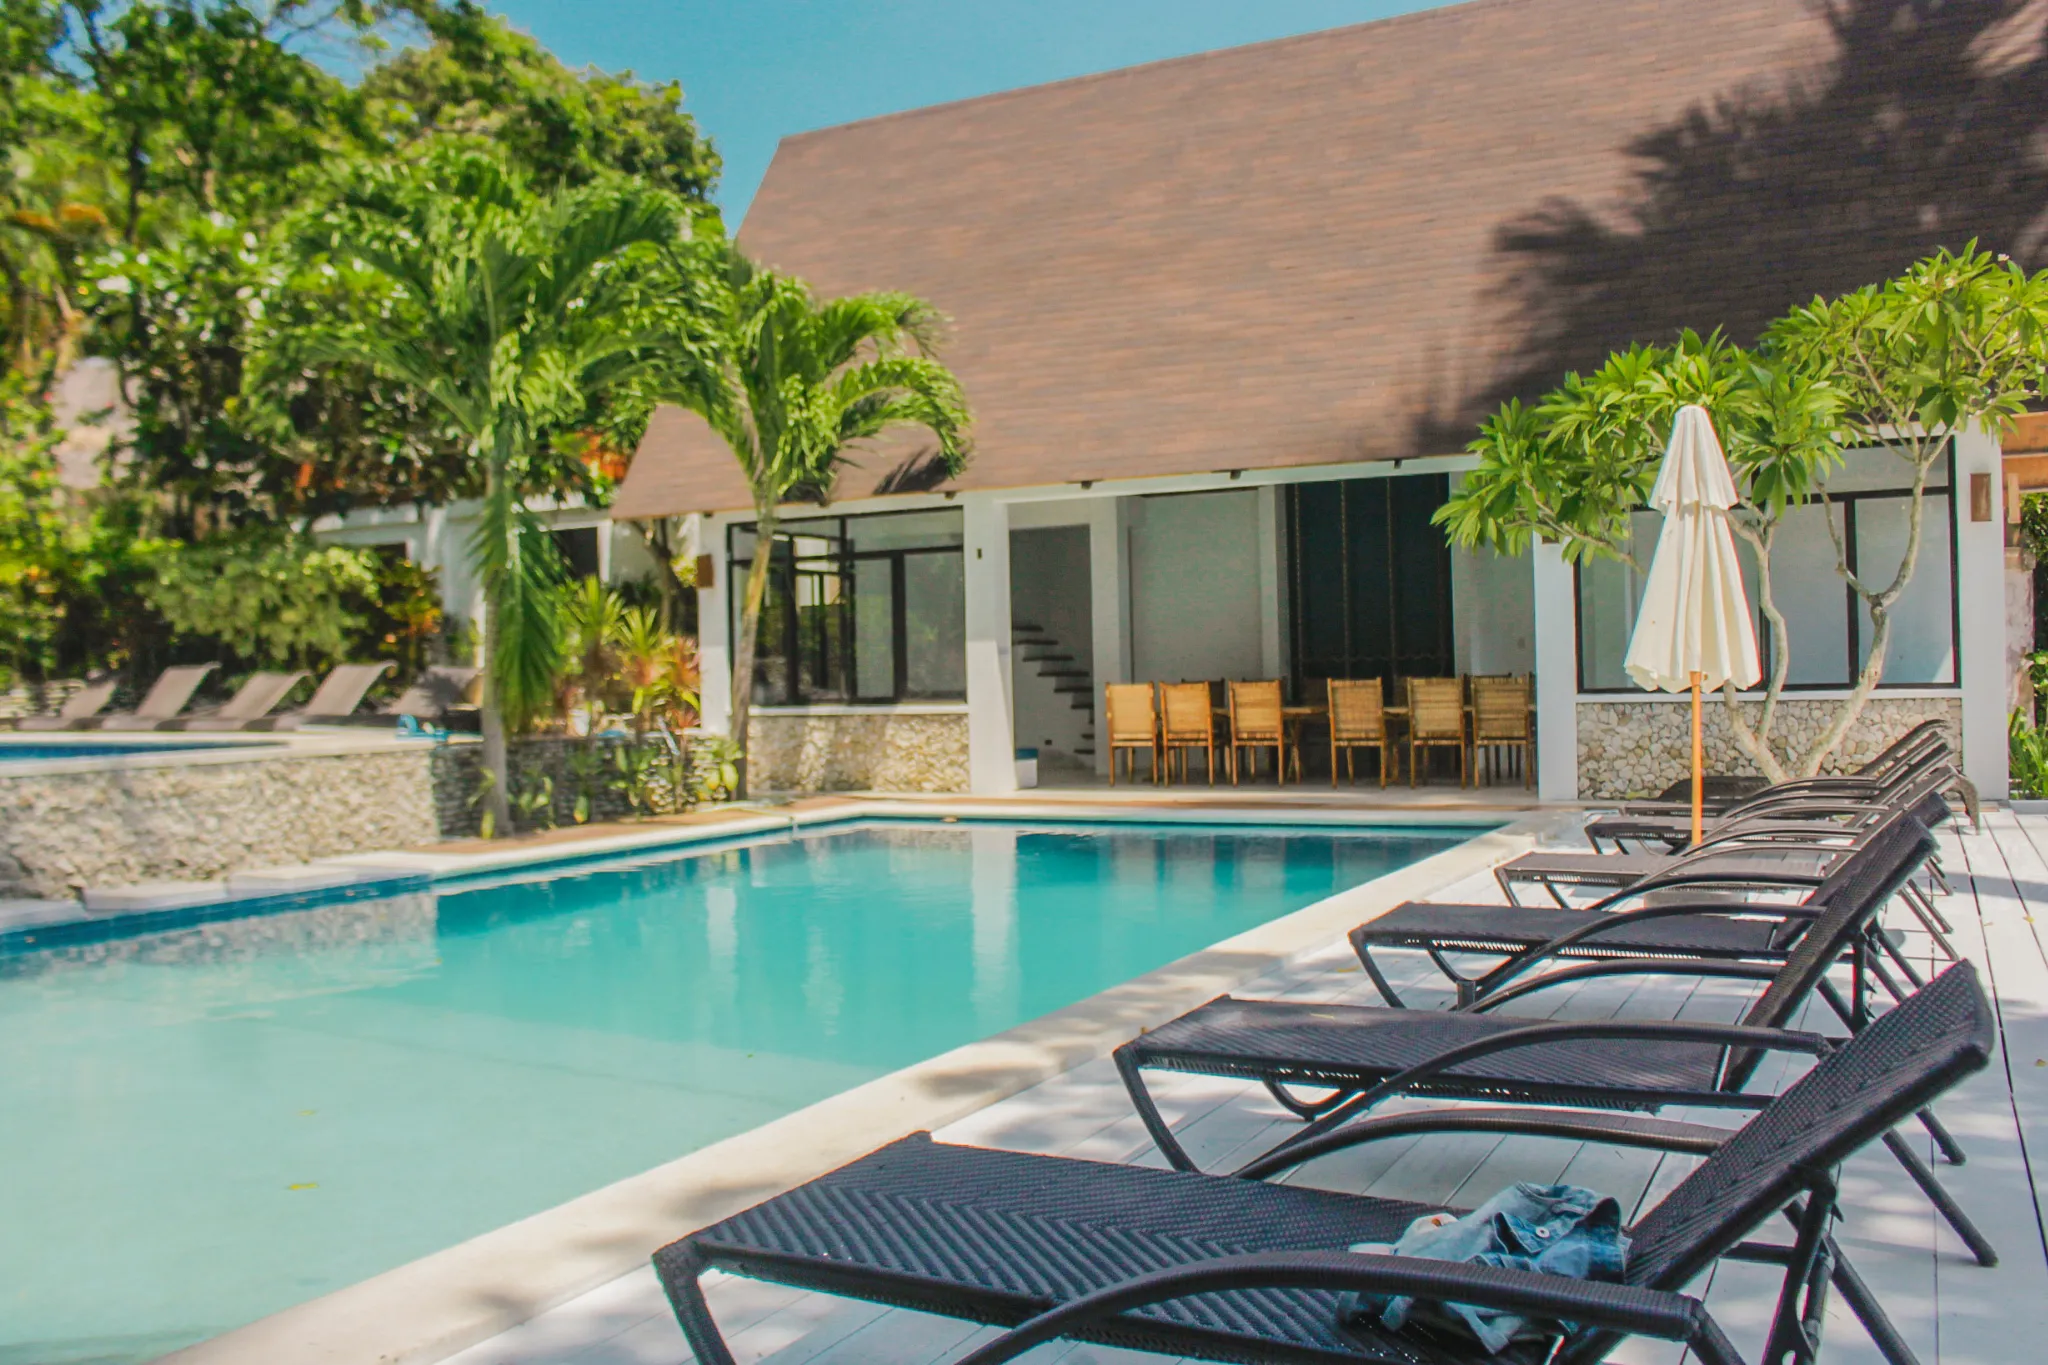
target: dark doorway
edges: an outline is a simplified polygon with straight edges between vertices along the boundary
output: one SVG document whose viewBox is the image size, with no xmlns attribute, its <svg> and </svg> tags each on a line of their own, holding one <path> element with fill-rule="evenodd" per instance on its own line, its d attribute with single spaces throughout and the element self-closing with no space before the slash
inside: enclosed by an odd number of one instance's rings
<svg viewBox="0 0 2048 1365">
<path fill-rule="evenodd" d="M 575 579 L 599 577 L 600 555 L 597 527 L 583 527 L 552 530 L 551 535 L 570 576 Z"/>
<path fill-rule="evenodd" d="M 1429 521 L 1448 496 L 1447 475 L 1418 475 L 1290 485 L 1286 491 L 1293 675 L 1298 685 L 1311 679 L 1380 677 L 1390 683 L 1397 676 L 1449 676 L 1455 672 L 1450 552 L 1442 532 Z"/>
</svg>

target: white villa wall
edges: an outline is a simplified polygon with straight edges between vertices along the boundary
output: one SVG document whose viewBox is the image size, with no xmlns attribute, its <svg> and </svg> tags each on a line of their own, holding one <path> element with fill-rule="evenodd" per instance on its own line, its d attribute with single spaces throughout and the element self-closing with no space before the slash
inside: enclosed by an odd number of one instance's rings
<svg viewBox="0 0 2048 1365">
<path fill-rule="evenodd" d="M 1134 680 L 1245 679 L 1267 676 L 1262 604 L 1261 544 L 1260 491 L 1250 490 L 1136 498 L 1129 501 L 1130 587 Z"/>
<path fill-rule="evenodd" d="M 475 500 L 464 500 L 445 506 L 407 506 L 359 510 L 318 520 L 312 530 L 323 542 L 363 546 L 403 545 L 406 557 L 436 574 L 444 609 L 452 616 L 479 625 L 484 611 L 480 584 L 474 572 L 470 547 L 480 507 Z M 602 509 L 573 506 L 539 511 L 542 522 L 556 529 L 593 528 L 598 531 L 600 574 L 609 582 L 648 577 L 658 570 L 638 528 L 610 521 Z M 697 517 L 685 518 L 683 542 L 692 542 Z"/>
<path fill-rule="evenodd" d="M 1535 666 L 1535 614 L 1532 561 L 1528 553 L 1517 556 L 1502 556 L 1486 550 L 1474 552 L 1452 549 L 1452 591 L 1457 671 L 1474 674 L 1530 674 Z"/>
</svg>

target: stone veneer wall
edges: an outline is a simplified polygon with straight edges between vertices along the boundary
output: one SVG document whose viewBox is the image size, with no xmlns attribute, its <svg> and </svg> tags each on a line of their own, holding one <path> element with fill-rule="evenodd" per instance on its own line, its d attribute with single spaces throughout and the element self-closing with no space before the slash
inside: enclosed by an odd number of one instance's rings
<svg viewBox="0 0 2048 1365">
<path fill-rule="evenodd" d="M 842 790 L 963 792 L 970 786 L 968 719 L 966 712 L 752 713 L 749 726 L 749 784 L 757 791 L 815 791 Z"/>
<path fill-rule="evenodd" d="M 1690 707 L 1688 698 L 1669 701 L 1625 700 L 1577 703 L 1578 790 L 1581 799 L 1616 799 L 1650 795 L 1690 775 Z M 1930 718 L 1945 719 L 1954 742 L 1961 743 L 1961 701 L 1959 697 L 1901 698 L 1873 696 L 1825 771 L 1843 771 L 1867 760 L 1915 724 Z M 1779 751 L 1801 751 L 1817 738 L 1837 709 L 1836 700 L 1781 699 L 1773 736 Z M 1753 774 L 1756 766 L 1735 746 L 1722 698 L 1708 698 L 1703 708 L 1703 741 L 1707 771 L 1716 774 Z M 1746 703 L 1753 724 L 1757 707 Z"/>
<path fill-rule="evenodd" d="M 430 750 L 406 752 L 292 757 L 19 775 L 0 773 L 0 896 L 68 897 L 82 888 L 168 880 L 206 880 L 239 870 L 432 842 L 439 837 Z"/>
<path fill-rule="evenodd" d="M 514 794 L 530 789 L 543 774 L 552 782 L 554 825 L 570 826 L 580 786 L 571 764 L 589 742 L 582 737 L 530 736 L 512 740 L 507 751 Z M 482 751 L 480 744 L 436 748 L 433 759 L 434 809 L 441 838 L 470 837 L 480 832 Z M 612 750 L 622 742 L 605 735 L 598 738 L 599 770 L 591 784 L 591 822 L 622 819 L 634 813 L 628 797 L 614 785 L 617 779 Z"/>
</svg>

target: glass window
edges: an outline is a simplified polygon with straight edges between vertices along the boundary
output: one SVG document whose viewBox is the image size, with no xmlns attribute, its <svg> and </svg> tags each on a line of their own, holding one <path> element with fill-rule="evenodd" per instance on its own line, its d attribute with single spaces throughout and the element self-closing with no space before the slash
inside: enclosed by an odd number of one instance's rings
<svg viewBox="0 0 2048 1365">
<path fill-rule="evenodd" d="M 802 519 L 778 526 L 756 653 L 754 700 L 767 705 L 853 701 L 874 702 L 965 697 L 963 516 L 956 508 L 930 512 Z M 734 526 L 729 535 L 734 631 L 741 618 L 744 584 L 756 543 L 752 526 Z"/>
<path fill-rule="evenodd" d="M 964 563 L 960 553 L 917 553 L 903 556 L 905 671 L 904 696 L 923 698 L 965 696 Z"/>
<path fill-rule="evenodd" d="M 1949 509 L 1947 496 L 1928 495 L 1924 500 L 1921 542 L 1914 575 L 1890 611 L 1891 629 L 1883 681 L 1899 685 L 1947 685 L 1956 681 L 1954 625 L 1948 606 L 1954 599 L 1949 550 Z M 1905 498 L 1869 498 L 1854 503 L 1856 572 L 1868 588 L 1881 591 L 1896 578 L 1909 538 L 1910 500 Z M 1866 603 L 1858 598 L 1858 668 L 1867 661 L 1875 639 L 1875 627 Z"/>
<path fill-rule="evenodd" d="M 1773 541 L 1772 594 L 1792 643 L 1787 688 L 1845 688 L 1853 683 L 1852 668 L 1867 660 L 1874 633 L 1869 611 L 1839 574 L 1831 525 L 1848 549 L 1852 567 L 1867 586 L 1882 587 L 1897 573 L 1908 535 L 1910 469 L 1892 450 L 1855 451 L 1828 482 L 1829 501 L 1789 509 Z M 1914 577 L 1892 610 L 1892 631 L 1882 686 L 1906 687 L 1956 684 L 1953 526 L 1947 461 L 1930 474 L 1924 505 L 1922 540 Z M 1640 601 L 1641 577 L 1620 563 L 1602 560 L 1583 564 L 1578 569 L 1580 687 L 1589 692 L 1636 690 L 1622 666 Z M 1647 569 L 1662 518 L 1638 511 L 1634 521 L 1634 553 Z M 1757 602 L 1757 578 L 1751 549 L 1737 540 L 1752 605 Z M 1758 612 L 1758 640 L 1767 651 L 1771 644 Z M 1772 660 L 1762 659 L 1767 678 Z"/>
<path fill-rule="evenodd" d="M 899 549 L 958 548 L 964 544 L 964 526 L 962 512 L 947 509 L 932 512 L 892 514 L 848 519 L 847 527 L 854 551 L 858 553 Z"/>
<path fill-rule="evenodd" d="M 894 632 L 894 565 L 891 559 L 871 559 L 854 563 L 854 650 L 857 694 L 864 697 L 892 697 L 896 695 Z"/>
<path fill-rule="evenodd" d="M 1623 666 L 1640 603 L 1643 580 L 1654 552 L 1662 517 L 1654 512 L 1640 511 L 1633 516 L 1631 552 L 1645 572 L 1641 573 L 1621 561 L 1603 558 L 1582 563 L 1578 570 L 1581 689 L 1587 691 L 1626 690 L 1634 687 Z"/>
<path fill-rule="evenodd" d="M 1837 570 L 1836 553 L 1825 519 L 1831 519 L 1838 533 L 1843 526 L 1846 504 L 1812 505 L 1789 509 L 1773 539 L 1772 568 L 1773 599 L 1786 621 L 1788 638 L 1794 642 L 1788 663 L 1787 686 L 1846 687 L 1850 682 L 1847 589 Z M 1767 632 L 1758 635 L 1760 644 L 1766 641 Z M 1772 665 L 1765 660 L 1766 677 Z"/>
</svg>

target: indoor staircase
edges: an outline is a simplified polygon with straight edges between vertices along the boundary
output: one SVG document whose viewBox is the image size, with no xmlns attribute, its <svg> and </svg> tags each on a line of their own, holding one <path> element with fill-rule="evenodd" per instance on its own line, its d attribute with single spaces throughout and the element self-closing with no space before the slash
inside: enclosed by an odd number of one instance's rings
<svg viewBox="0 0 2048 1365">
<path fill-rule="evenodd" d="M 1070 708 L 1087 713 L 1076 756 L 1092 758 L 1094 753 L 1095 727 L 1094 689 L 1090 672 L 1079 666 L 1075 656 L 1040 625 L 1013 621 L 1013 644 L 1020 650 L 1019 661 L 1037 665 L 1037 676 L 1054 680 L 1054 693 L 1070 695 Z"/>
</svg>

